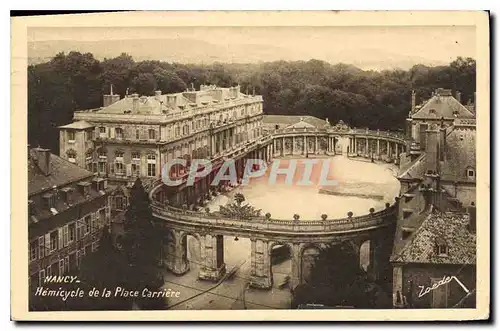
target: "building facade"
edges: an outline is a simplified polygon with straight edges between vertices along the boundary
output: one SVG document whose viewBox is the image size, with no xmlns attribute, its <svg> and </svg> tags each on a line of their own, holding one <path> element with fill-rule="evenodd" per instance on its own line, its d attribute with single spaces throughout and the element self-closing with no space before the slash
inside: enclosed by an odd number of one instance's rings
<svg viewBox="0 0 500 331">
<path fill-rule="evenodd" d="M 29 274 L 30 286 L 31 290 L 43 285 L 45 276 L 61 276 L 69 273 L 77 269 L 83 257 L 97 249 L 102 228 L 110 223 L 110 211 L 108 197 L 111 190 L 106 179 L 96 177 L 93 173 L 50 153 L 47 149 L 35 148 L 28 150 L 28 212 L 29 262 Z"/>
<path fill-rule="evenodd" d="M 124 99 L 112 94 L 104 96 L 103 107 L 74 113 L 74 123 L 60 127 L 60 156 L 109 179 L 110 182 L 126 185 L 132 183 L 136 177 L 141 177 L 146 185 L 161 178 L 163 165 L 175 159 L 182 158 L 186 160 L 188 168 L 192 158 L 213 159 L 227 151 L 259 138 L 262 134 L 262 107 L 263 101 L 261 96 L 242 94 L 239 86 L 224 88 L 211 85 L 201 85 L 200 90 L 188 89 L 184 92 L 164 95 L 159 90 L 152 96 L 126 95 Z M 173 176 L 181 176 L 186 173 L 187 169 L 179 166 L 174 168 Z"/>
<path fill-rule="evenodd" d="M 409 115 L 407 136 L 411 141 L 411 146 L 400 158 L 400 170 L 398 176 L 401 186 L 399 201 L 398 222 L 391 261 L 393 262 L 393 290 L 394 306 L 402 307 L 406 305 L 418 307 L 448 307 L 457 304 L 452 291 L 442 294 L 443 298 L 429 301 L 421 300 L 405 303 L 403 297 L 414 299 L 418 297 L 416 282 L 420 285 L 427 284 L 433 285 L 437 274 L 457 277 L 458 270 L 467 274 L 460 279 L 466 278 L 470 286 L 475 286 L 475 229 L 470 223 L 475 223 L 476 189 L 476 125 L 474 112 L 461 105 L 452 95 L 450 90 L 437 89 L 432 98 L 419 107 L 414 106 L 415 93 L 412 97 L 412 110 Z M 459 248 L 467 247 L 470 256 L 474 250 L 474 258 L 461 259 Z M 456 245 L 457 250 L 448 248 Z M 455 235 L 443 235 L 448 232 Z M 408 251 L 415 251 L 409 255 Z M 444 291 L 444 286 L 439 290 Z"/>
</svg>

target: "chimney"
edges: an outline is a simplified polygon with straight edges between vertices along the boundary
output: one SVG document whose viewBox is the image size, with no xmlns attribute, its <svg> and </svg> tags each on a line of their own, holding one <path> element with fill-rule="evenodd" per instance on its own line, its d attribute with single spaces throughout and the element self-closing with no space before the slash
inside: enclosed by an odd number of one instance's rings
<svg viewBox="0 0 500 331">
<path fill-rule="evenodd" d="M 426 153 L 426 171 L 430 171 L 438 173 L 438 163 L 439 143 L 438 139 L 439 131 L 433 128 L 431 128 L 426 131 L 426 145 L 425 149 Z"/>
<path fill-rule="evenodd" d="M 138 112 L 139 108 L 139 95 L 137 93 L 133 93 L 135 94 L 132 94 L 132 108 L 133 112 Z"/>
<path fill-rule="evenodd" d="M 176 96 L 174 95 L 167 95 L 167 103 L 168 107 L 170 107 L 175 108 L 176 106 Z"/>
<path fill-rule="evenodd" d="M 162 92 L 161 90 L 157 90 L 156 92 L 155 90 L 155 99 L 159 101 L 160 99 L 161 94 L 162 96 Z"/>
<path fill-rule="evenodd" d="M 461 93 L 460 91 L 456 91 L 456 95 L 455 98 L 457 101 L 461 103 Z"/>
<path fill-rule="evenodd" d="M 45 176 L 47 176 L 51 174 L 51 154 L 49 149 L 37 148 L 35 149 L 36 157 L 36 162 L 38 167 L 42 172 Z"/>
<path fill-rule="evenodd" d="M 110 90 L 110 94 L 106 95 L 103 96 L 103 107 L 107 107 L 112 104 L 120 100 L 120 96 L 113 93 L 113 86 L 111 83 Z"/>
<path fill-rule="evenodd" d="M 444 162 L 445 161 L 446 141 L 446 129 L 444 126 L 444 122 L 442 121 L 439 134 L 439 160 L 440 162 Z"/>
<path fill-rule="evenodd" d="M 414 113 L 416 106 L 416 94 L 414 90 L 412 90 L 411 103 L 411 113 Z"/>
</svg>

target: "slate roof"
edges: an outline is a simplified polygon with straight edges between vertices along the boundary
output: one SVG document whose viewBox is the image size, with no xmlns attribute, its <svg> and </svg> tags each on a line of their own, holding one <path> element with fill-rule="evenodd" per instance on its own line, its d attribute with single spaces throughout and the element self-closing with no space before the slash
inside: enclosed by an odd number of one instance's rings
<svg viewBox="0 0 500 331">
<path fill-rule="evenodd" d="M 417 159 L 407 165 L 406 165 L 400 169 L 398 175 L 398 179 L 409 179 L 422 178 L 425 173 L 426 159 L 426 154 L 422 153 Z"/>
<path fill-rule="evenodd" d="M 58 127 L 60 128 L 71 129 L 81 129 L 79 130 L 90 128 L 94 128 L 94 125 L 91 124 L 86 121 L 82 120 L 80 121 L 75 122 L 62 126 Z"/>
<path fill-rule="evenodd" d="M 417 230 L 408 239 L 405 245 L 398 253 L 391 256 L 391 262 L 408 263 L 454 264 L 463 264 L 476 265 L 476 235 L 468 230 L 469 218 L 469 214 L 453 212 L 440 213 L 436 211 L 429 214 Z M 448 254 L 443 256 L 437 254 L 436 248 L 438 243 L 445 243 L 448 248 Z"/>
<path fill-rule="evenodd" d="M 283 128 L 287 127 L 303 122 L 313 126 L 317 128 L 322 128 L 329 124 L 324 120 L 313 116 L 305 115 L 307 116 L 297 115 L 263 115 L 263 124 L 268 124 L 266 125 L 273 124 L 271 125 L 278 124 Z"/>
<path fill-rule="evenodd" d="M 57 187 L 92 176 L 94 174 L 56 155 L 51 154 L 50 159 L 50 164 L 51 170 L 49 175 L 45 175 L 38 166 L 35 155 L 35 148 L 29 152 L 28 167 L 28 195 L 30 196 L 51 188 L 55 186 Z"/>
<path fill-rule="evenodd" d="M 437 94 L 432 97 L 419 109 L 414 112 L 412 116 L 413 119 L 423 119 L 434 118 L 439 119 L 443 116 L 445 119 L 464 118 L 474 118 L 474 114 L 457 100 L 450 94 Z"/>
</svg>

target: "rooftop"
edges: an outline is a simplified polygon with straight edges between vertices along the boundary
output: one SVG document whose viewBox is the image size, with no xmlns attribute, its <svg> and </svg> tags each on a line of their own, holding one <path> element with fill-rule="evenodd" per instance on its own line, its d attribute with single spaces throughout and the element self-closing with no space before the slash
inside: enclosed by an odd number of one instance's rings
<svg viewBox="0 0 500 331">
<path fill-rule="evenodd" d="M 428 215 L 417 230 L 409 237 L 404 246 L 399 252 L 391 257 L 391 262 L 418 263 L 447 264 L 467 264 L 471 265 L 476 263 L 476 235 L 469 231 L 469 214 L 456 212 L 450 212 L 442 213 L 435 211 Z M 447 245 L 447 254 L 438 254 L 437 249 L 438 245 Z"/>
<path fill-rule="evenodd" d="M 81 130 L 89 128 L 94 128 L 94 125 L 91 124 L 86 121 L 82 120 L 75 122 L 63 126 L 59 126 L 59 128 L 70 129 L 74 129 Z"/>
<path fill-rule="evenodd" d="M 313 116 L 305 115 L 307 116 L 295 115 L 264 115 L 263 120 L 263 125 L 279 125 L 284 126 L 280 128 L 291 127 L 291 126 L 295 127 L 311 127 L 322 128 L 329 123 L 325 120 Z"/>
<path fill-rule="evenodd" d="M 48 151 L 40 148 L 34 148 L 29 151 L 28 160 L 28 195 L 30 196 L 38 193 L 76 181 L 93 176 L 94 174 L 56 155 L 52 154 Z M 43 157 L 44 153 L 49 153 L 49 166 L 47 171 L 43 163 L 45 161 Z"/>
<path fill-rule="evenodd" d="M 439 119 L 442 117 L 446 119 L 457 118 L 475 118 L 474 114 L 451 95 L 451 90 L 443 89 L 437 89 L 433 96 L 420 108 L 415 111 L 411 116 L 414 119 L 422 119 L 435 118 Z"/>
</svg>

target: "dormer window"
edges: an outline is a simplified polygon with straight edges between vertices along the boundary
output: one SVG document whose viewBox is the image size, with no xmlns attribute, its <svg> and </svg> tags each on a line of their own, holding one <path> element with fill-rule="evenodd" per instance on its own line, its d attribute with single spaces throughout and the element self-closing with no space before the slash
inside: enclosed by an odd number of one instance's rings
<svg viewBox="0 0 500 331">
<path fill-rule="evenodd" d="M 76 152 L 72 151 L 70 151 L 67 153 L 68 157 L 68 161 L 74 163 L 76 163 Z"/>
<path fill-rule="evenodd" d="M 79 182 L 78 185 L 80 194 L 84 196 L 88 195 L 89 193 L 90 185 L 92 185 L 88 182 Z"/>
<path fill-rule="evenodd" d="M 75 131 L 69 131 L 67 132 L 68 138 L 68 142 L 73 143 L 75 142 Z"/>
<path fill-rule="evenodd" d="M 55 206 L 56 198 L 56 194 L 54 193 L 47 193 L 43 195 L 43 199 L 46 207 L 49 208 L 49 209 L 54 207 Z"/>
<path fill-rule="evenodd" d="M 466 175 L 469 180 L 474 180 L 475 178 L 475 170 L 472 168 L 467 168 L 466 171 Z"/>
<path fill-rule="evenodd" d="M 438 256 L 448 256 L 448 246 L 445 240 L 441 238 L 440 238 L 436 240 L 436 248 L 437 252 L 436 252 Z"/>
<path fill-rule="evenodd" d="M 453 115 L 454 117 L 458 117 L 459 113 L 459 112 L 455 110 L 454 112 L 453 110 Z"/>
<path fill-rule="evenodd" d="M 445 244 L 442 244 L 438 245 L 438 255 L 443 256 L 447 256 L 448 254 L 448 246 Z"/>
<path fill-rule="evenodd" d="M 434 109 L 430 109 L 429 112 L 431 115 L 436 115 L 436 110 Z"/>
</svg>

